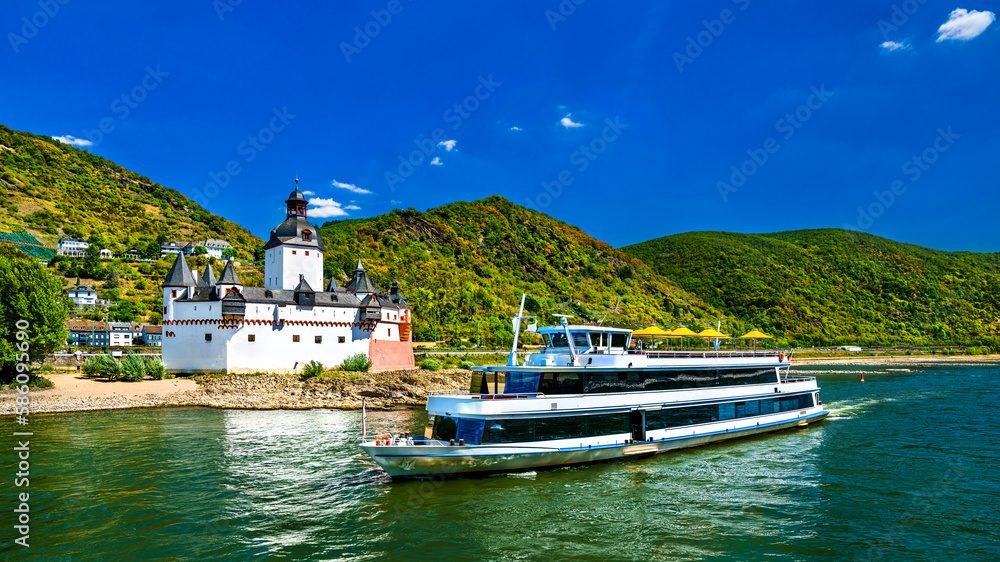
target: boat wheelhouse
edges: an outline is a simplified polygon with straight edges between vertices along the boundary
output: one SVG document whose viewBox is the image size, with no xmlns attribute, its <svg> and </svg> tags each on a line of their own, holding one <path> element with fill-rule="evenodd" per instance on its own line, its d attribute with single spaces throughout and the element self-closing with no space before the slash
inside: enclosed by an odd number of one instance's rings
<svg viewBox="0 0 1000 562">
<path fill-rule="evenodd" d="M 390 435 L 362 443 L 362 448 L 391 476 L 400 477 L 516 471 L 650 455 L 679 448 L 807 425 L 823 419 L 828 413 L 823 407 L 815 377 L 789 377 L 790 357 L 779 351 L 646 351 L 631 349 L 631 330 L 619 328 L 568 324 L 564 318 L 561 325 L 534 330 L 544 339 L 544 348 L 519 365 L 513 352 L 507 365 L 475 368 L 468 394 L 451 391 L 431 392 L 427 400 L 428 426 L 424 436 Z"/>
</svg>

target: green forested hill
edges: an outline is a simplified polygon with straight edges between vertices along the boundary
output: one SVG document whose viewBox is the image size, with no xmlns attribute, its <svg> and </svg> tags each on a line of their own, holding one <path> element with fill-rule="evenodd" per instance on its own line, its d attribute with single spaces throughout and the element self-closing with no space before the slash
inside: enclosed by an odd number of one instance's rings
<svg viewBox="0 0 1000 562">
<path fill-rule="evenodd" d="M 796 345 L 854 343 L 865 345 L 897 343 L 928 344 L 996 345 L 1000 331 L 1000 254 L 939 251 L 837 228 L 762 234 L 695 232 L 669 236 L 621 248 L 623 252 L 639 258 L 661 274 L 734 318 L 787 337 Z"/>
<path fill-rule="evenodd" d="M 134 247 L 144 251 L 156 238 L 189 241 L 214 237 L 228 241 L 244 259 L 251 259 L 255 248 L 263 242 L 241 226 L 210 213 L 178 192 L 155 183 L 108 160 L 47 137 L 16 131 L 0 124 L 0 231 L 14 231 L 23 228 L 52 247 L 61 236 L 73 236 L 96 240 L 117 253 Z"/>
<path fill-rule="evenodd" d="M 598 317 L 613 309 L 620 294 L 619 314 L 609 314 L 607 323 L 657 321 L 665 324 L 715 320 L 717 312 L 649 269 L 645 264 L 620 252 L 574 227 L 496 196 L 481 201 L 452 203 L 423 213 L 410 209 L 371 218 L 327 222 L 320 230 L 326 246 L 326 273 L 345 283 L 360 254 L 372 279 L 384 289 L 396 276 L 414 312 L 417 339 L 437 339 L 477 341 L 477 321 L 483 344 L 495 345 L 510 340 L 511 323 L 523 291 L 537 298 L 528 308 L 543 313 L 573 313 L 579 318 Z"/>
</svg>

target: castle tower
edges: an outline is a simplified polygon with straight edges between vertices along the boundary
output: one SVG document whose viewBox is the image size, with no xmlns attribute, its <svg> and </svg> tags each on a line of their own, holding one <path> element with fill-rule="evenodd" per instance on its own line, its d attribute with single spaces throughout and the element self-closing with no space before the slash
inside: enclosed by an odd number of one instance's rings
<svg viewBox="0 0 1000 562">
<path fill-rule="evenodd" d="M 308 202 L 302 192 L 298 189 L 296 179 L 296 187 L 286 200 L 286 220 L 271 230 L 270 238 L 265 247 L 265 288 L 292 290 L 303 280 L 313 287 L 323 287 L 323 254 L 325 250 L 322 239 L 317 228 L 306 219 Z"/>
<path fill-rule="evenodd" d="M 189 298 L 193 289 L 199 285 L 198 280 L 192 272 L 186 261 L 183 253 L 178 253 L 176 258 L 163 283 L 163 320 L 174 320 L 174 304 L 178 299 Z"/>
</svg>

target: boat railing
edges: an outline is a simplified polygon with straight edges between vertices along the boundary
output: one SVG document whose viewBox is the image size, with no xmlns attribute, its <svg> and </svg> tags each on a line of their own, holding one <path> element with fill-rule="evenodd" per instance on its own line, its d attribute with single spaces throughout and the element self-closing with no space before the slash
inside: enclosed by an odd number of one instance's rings
<svg viewBox="0 0 1000 562">
<path fill-rule="evenodd" d="M 456 390 L 432 390 L 428 392 L 428 396 L 460 396 L 475 399 L 497 400 L 502 399 L 518 399 L 544 397 L 544 393 L 508 393 L 488 394 L 472 393 Z"/>
<path fill-rule="evenodd" d="M 786 376 L 781 379 L 782 384 L 783 383 L 808 382 L 815 381 L 816 377 L 797 376 L 793 377 L 788 377 Z"/>
<path fill-rule="evenodd" d="M 704 358 L 727 357 L 775 357 L 784 356 L 785 352 L 773 351 L 659 351 L 637 350 L 630 350 L 629 355 L 644 355 L 651 358 Z"/>
</svg>

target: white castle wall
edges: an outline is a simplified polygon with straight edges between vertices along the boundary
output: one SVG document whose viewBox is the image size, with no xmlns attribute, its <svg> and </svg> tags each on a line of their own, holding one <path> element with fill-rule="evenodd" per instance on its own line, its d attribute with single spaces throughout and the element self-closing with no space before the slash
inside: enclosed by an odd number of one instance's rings
<svg viewBox="0 0 1000 562">
<path fill-rule="evenodd" d="M 165 321 L 164 334 L 163 361 L 171 372 L 290 372 L 315 359 L 328 367 L 340 365 L 346 357 L 359 353 L 368 354 L 371 333 L 358 320 L 359 309 L 344 307 L 300 307 L 295 305 L 247 304 L 244 321 L 234 326 L 225 322 L 220 329 L 221 302 L 173 303 L 173 318 Z M 307 325 L 306 323 L 335 323 L 340 325 Z M 205 339 L 205 334 L 211 334 L 211 342 Z M 321 336 L 321 342 L 316 344 L 315 337 Z M 299 342 L 294 341 L 294 335 L 299 335 Z M 254 341 L 249 341 L 249 335 L 254 335 Z"/>
<path fill-rule="evenodd" d="M 314 291 L 323 291 L 323 266 L 322 253 L 314 247 L 300 246 L 284 244 L 268 249 L 265 253 L 265 288 L 292 290 L 299 284 L 301 274 Z"/>
</svg>

